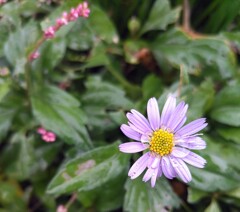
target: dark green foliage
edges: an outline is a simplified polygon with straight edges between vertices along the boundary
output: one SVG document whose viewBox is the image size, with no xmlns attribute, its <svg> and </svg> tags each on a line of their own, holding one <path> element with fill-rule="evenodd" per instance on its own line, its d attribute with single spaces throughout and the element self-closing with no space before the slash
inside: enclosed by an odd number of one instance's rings
<svg viewBox="0 0 240 212">
<path fill-rule="evenodd" d="M 240 207 L 240 86 L 240 35 L 239 14 L 240 4 L 238 0 L 190 0 L 190 29 L 183 27 L 184 8 L 181 1 L 161 0 L 95 0 L 89 1 L 91 13 L 89 18 L 81 19 L 62 27 L 53 39 L 46 40 L 39 48 L 40 57 L 29 65 L 28 57 L 41 37 L 44 29 L 52 25 L 59 16 L 79 4 L 78 0 L 66 1 L 12 0 L 0 6 L 0 211 L 56 211 L 57 206 L 67 204 L 72 195 L 75 199 L 68 211 L 151 211 L 194 211 L 198 212 L 239 211 Z M 175 94 L 189 105 L 188 122 L 201 117 L 207 117 L 208 126 L 203 132 L 207 145 L 207 149 L 197 152 L 207 160 L 205 169 L 190 168 L 193 179 L 187 186 L 178 180 L 167 180 L 163 177 L 158 179 L 155 188 L 151 188 L 149 184 L 142 182 L 141 177 L 134 180 L 127 179 L 128 169 L 141 154 L 127 155 L 118 151 L 118 144 L 130 140 L 120 132 L 120 125 L 127 122 L 125 113 L 133 108 L 145 113 L 148 99 L 156 96 L 161 109 L 169 92 Z M 53 143 L 43 142 L 36 129 L 41 126 L 55 133 L 58 139 Z"/>
</svg>

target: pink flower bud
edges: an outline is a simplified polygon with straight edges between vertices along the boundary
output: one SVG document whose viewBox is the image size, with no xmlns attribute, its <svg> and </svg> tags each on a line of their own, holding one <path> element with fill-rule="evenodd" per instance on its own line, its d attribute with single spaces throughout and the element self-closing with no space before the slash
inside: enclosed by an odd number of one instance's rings
<svg viewBox="0 0 240 212">
<path fill-rule="evenodd" d="M 35 52 L 34 52 L 30 55 L 30 59 L 31 61 L 37 59 L 40 55 L 41 54 L 37 51 Z"/>
<path fill-rule="evenodd" d="M 73 8 L 72 8 L 70 12 L 69 19 L 70 21 L 74 21 L 78 19 L 79 16 L 78 11 L 77 9 Z"/>
<path fill-rule="evenodd" d="M 47 142 L 54 142 L 56 139 L 56 135 L 52 132 L 46 132 L 46 133 L 42 135 L 42 139 Z"/>
<path fill-rule="evenodd" d="M 0 5 L 6 3 L 8 1 L 6 0 L 0 0 Z"/>
<path fill-rule="evenodd" d="M 63 205 L 59 205 L 56 212 L 68 212 L 68 209 Z"/>
<path fill-rule="evenodd" d="M 44 35 L 46 39 L 50 39 L 54 37 L 55 35 L 55 28 L 52 26 L 48 27 L 44 32 Z"/>
<path fill-rule="evenodd" d="M 88 17 L 90 13 L 90 9 L 88 7 L 88 3 L 87 2 L 83 2 L 83 3 L 78 5 L 77 9 L 78 13 L 78 15 L 86 18 Z"/>
<path fill-rule="evenodd" d="M 46 129 L 42 128 L 44 127 L 40 127 L 37 129 L 37 133 L 41 134 L 42 135 L 43 135 L 47 132 Z"/>
</svg>

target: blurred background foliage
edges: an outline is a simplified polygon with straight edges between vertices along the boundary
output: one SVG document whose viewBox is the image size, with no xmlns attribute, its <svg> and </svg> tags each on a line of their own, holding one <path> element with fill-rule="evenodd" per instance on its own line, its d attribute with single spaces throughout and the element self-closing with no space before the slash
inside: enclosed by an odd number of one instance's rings
<svg viewBox="0 0 240 212">
<path fill-rule="evenodd" d="M 61 204 L 71 205 L 69 211 L 199 211 L 213 212 L 240 210 L 240 129 L 240 73 L 239 69 L 240 43 L 240 0 L 192 0 L 188 1 L 176 0 L 89 0 L 91 12 L 89 19 L 81 19 L 62 28 L 53 39 L 46 41 L 40 48 L 41 56 L 28 67 L 32 72 L 26 72 L 27 56 L 46 27 L 50 26 L 61 13 L 79 4 L 79 0 L 64 1 L 58 0 L 10 0 L 0 6 L 0 173 L 0 212 L 15 211 L 56 211 L 57 206 Z M 126 122 L 125 113 L 132 108 L 145 112 L 147 99 L 156 96 L 161 107 L 170 91 L 189 104 L 188 121 L 204 116 L 209 124 L 204 137 L 207 142 L 207 148 L 199 153 L 206 158 L 208 163 L 203 170 L 192 168 L 193 180 L 188 186 L 176 180 L 159 179 L 154 189 L 139 179 L 132 181 L 126 178 L 129 166 L 138 155 L 131 157 L 118 151 L 119 143 L 129 140 L 119 131 L 119 126 Z M 35 131 L 41 125 L 57 134 L 57 140 L 53 143 L 45 143 Z M 29 79 L 32 87 L 25 85 Z"/>
</svg>

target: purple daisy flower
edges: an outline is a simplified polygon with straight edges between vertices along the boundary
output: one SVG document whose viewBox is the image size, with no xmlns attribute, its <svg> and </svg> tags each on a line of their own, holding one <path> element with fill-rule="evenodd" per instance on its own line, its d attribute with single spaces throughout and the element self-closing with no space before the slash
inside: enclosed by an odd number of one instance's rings
<svg viewBox="0 0 240 212">
<path fill-rule="evenodd" d="M 128 173 L 131 179 L 135 179 L 147 168 L 145 175 L 144 175 L 142 180 L 146 182 L 151 179 L 151 186 L 154 187 L 156 182 L 157 177 L 161 177 L 163 173 L 168 179 L 172 179 L 175 177 L 179 177 L 186 183 L 191 181 L 192 177 L 190 172 L 186 164 L 187 163 L 198 168 L 203 168 L 206 162 L 206 160 L 188 149 L 198 150 L 206 148 L 206 142 L 201 138 L 199 136 L 198 132 L 207 126 L 206 120 L 204 117 L 191 122 L 184 126 L 183 126 L 186 121 L 186 116 L 188 105 L 183 101 L 176 105 L 176 98 L 169 96 L 164 106 L 160 117 L 160 115 L 157 100 L 154 98 L 149 99 L 147 106 L 147 110 L 148 120 L 139 112 L 133 109 L 126 115 L 129 121 L 127 126 L 125 123 L 121 127 L 122 132 L 128 137 L 139 142 L 130 142 L 122 144 L 119 147 L 120 151 L 127 153 L 134 153 L 146 150 L 148 149 L 148 152 L 144 153 L 133 165 L 130 169 Z"/>
</svg>

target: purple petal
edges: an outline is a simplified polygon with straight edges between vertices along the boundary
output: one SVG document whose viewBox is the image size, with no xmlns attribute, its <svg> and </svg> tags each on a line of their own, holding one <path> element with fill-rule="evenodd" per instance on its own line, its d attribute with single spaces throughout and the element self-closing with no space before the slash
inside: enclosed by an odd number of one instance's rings
<svg viewBox="0 0 240 212">
<path fill-rule="evenodd" d="M 190 151 L 184 148 L 178 147 L 173 147 L 173 149 L 171 153 L 171 155 L 173 155 L 175 157 L 179 158 L 183 158 L 187 156 L 190 152 Z"/>
<path fill-rule="evenodd" d="M 135 140 L 140 141 L 141 137 L 141 134 L 137 132 L 127 125 L 126 124 L 122 124 L 120 128 L 123 133 L 128 137 Z"/>
<path fill-rule="evenodd" d="M 151 137 L 149 136 L 151 135 L 145 134 L 143 136 L 142 134 L 140 141 L 141 139 L 141 142 L 145 143 L 149 143 Z"/>
<path fill-rule="evenodd" d="M 198 132 L 207 126 L 207 123 L 205 123 L 206 119 L 205 118 L 202 118 L 198 119 L 194 121 L 193 121 L 186 125 L 182 128 L 176 132 L 177 135 L 185 137 L 184 136 L 192 135 Z"/>
<path fill-rule="evenodd" d="M 155 177 L 157 177 L 159 165 L 160 159 L 159 157 L 155 157 L 150 167 L 145 174 L 143 178 L 143 181 L 147 182 L 150 178 Z"/>
<path fill-rule="evenodd" d="M 151 153 L 148 160 L 148 164 L 147 167 L 150 168 L 151 168 L 153 161 L 154 163 L 155 157 L 156 156 L 152 156 Z"/>
<path fill-rule="evenodd" d="M 119 145 L 119 149 L 121 152 L 128 153 L 135 153 L 140 152 L 148 148 L 148 145 L 144 144 L 140 142 L 130 142 L 122 144 Z"/>
<path fill-rule="evenodd" d="M 151 178 L 151 187 L 153 188 L 155 186 L 157 177 L 158 177 L 158 175 L 159 163 L 156 169 L 154 169 L 154 172 Z"/>
<path fill-rule="evenodd" d="M 187 117 L 184 117 L 181 121 L 175 128 L 174 132 L 177 132 L 185 123 L 187 119 Z"/>
<path fill-rule="evenodd" d="M 183 163 L 182 159 L 176 158 L 172 156 L 169 156 L 170 160 L 171 163 L 178 176 L 186 183 L 190 182 L 192 178 L 191 174 L 188 168 L 184 162 Z"/>
<path fill-rule="evenodd" d="M 172 164 L 171 164 L 168 156 L 164 156 L 163 158 L 162 156 L 161 164 L 163 173 L 165 176 L 166 177 L 169 179 L 173 179 L 177 175 L 173 167 L 172 168 Z"/>
<path fill-rule="evenodd" d="M 157 177 L 161 177 L 162 175 L 163 170 L 162 172 L 161 160 L 160 159 L 159 166 L 157 176 Z"/>
<path fill-rule="evenodd" d="M 143 178 L 143 181 L 146 182 L 151 178 L 154 172 L 154 169 L 150 168 L 146 171 L 146 172 Z"/>
<path fill-rule="evenodd" d="M 150 98 L 147 105 L 147 109 L 148 119 L 152 129 L 155 130 L 159 129 L 160 127 L 160 116 L 157 100 L 155 98 L 151 98 L 151 100 Z"/>
<path fill-rule="evenodd" d="M 198 137 L 189 137 L 191 138 L 181 139 L 177 141 L 175 141 L 175 143 L 176 145 L 190 149 L 198 150 L 205 149 L 206 147 L 206 143 L 202 138 Z"/>
<path fill-rule="evenodd" d="M 184 161 L 191 165 L 199 168 L 203 168 L 205 166 L 206 162 L 206 160 L 200 156 L 192 152 L 191 152 L 184 158 L 183 159 Z"/>
<path fill-rule="evenodd" d="M 162 126 L 166 126 L 169 119 L 176 106 L 176 98 L 172 97 L 174 96 L 169 96 L 163 108 L 161 118 L 161 126 L 164 125 Z"/>
<path fill-rule="evenodd" d="M 135 125 L 130 122 L 128 122 L 128 124 L 130 127 L 131 128 L 135 131 L 141 134 L 145 134 L 144 130 L 142 130 L 136 127 Z"/>
<path fill-rule="evenodd" d="M 147 166 L 147 164 L 149 156 L 149 152 L 146 153 L 139 158 L 133 165 L 130 169 L 128 173 L 128 177 L 129 175 L 131 179 L 135 179 L 136 178 L 144 171 Z"/>
<path fill-rule="evenodd" d="M 182 121 L 186 118 L 186 114 L 188 107 L 189 106 L 184 104 L 186 103 L 182 102 L 178 104 L 171 116 L 168 122 L 167 127 L 173 131 L 175 131 L 175 130 Z"/>
<path fill-rule="evenodd" d="M 152 130 L 149 124 L 147 119 L 140 113 L 137 111 L 132 109 L 131 112 L 132 113 L 127 113 L 127 115 L 126 115 L 130 122 L 138 128 L 143 132 L 145 133 L 148 132 L 152 132 Z"/>
</svg>

